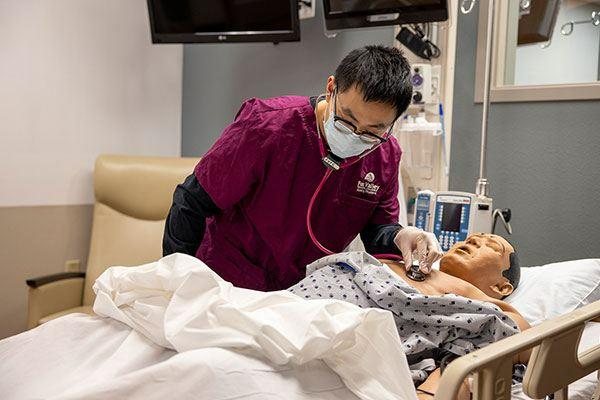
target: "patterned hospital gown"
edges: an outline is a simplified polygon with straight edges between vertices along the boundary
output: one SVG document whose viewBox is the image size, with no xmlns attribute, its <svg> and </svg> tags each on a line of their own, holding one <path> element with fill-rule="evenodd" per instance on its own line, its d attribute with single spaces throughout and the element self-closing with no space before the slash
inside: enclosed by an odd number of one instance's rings
<svg viewBox="0 0 600 400">
<path fill-rule="evenodd" d="M 517 324 L 498 307 L 491 303 L 474 300 L 453 294 L 438 296 L 423 295 L 399 277 L 386 266 L 365 252 L 350 252 L 327 256 L 307 266 L 307 277 L 287 290 L 306 299 L 336 299 L 350 302 L 362 307 L 372 307 L 391 311 L 394 317 L 403 349 L 407 356 L 413 379 L 417 383 L 426 379 L 429 373 L 438 366 L 441 358 L 447 354 L 462 355 L 519 332 Z"/>
</svg>

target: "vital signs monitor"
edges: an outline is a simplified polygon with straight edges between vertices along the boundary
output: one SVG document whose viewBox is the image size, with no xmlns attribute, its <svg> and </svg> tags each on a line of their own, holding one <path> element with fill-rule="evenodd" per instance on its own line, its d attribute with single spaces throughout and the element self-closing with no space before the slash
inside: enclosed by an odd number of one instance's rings
<svg viewBox="0 0 600 400">
<path fill-rule="evenodd" d="M 414 225 L 419 228 L 434 233 L 444 251 L 448 251 L 454 243 L 466 240 L 467 236 L 472 233 L 490 233 L 492 228 L 492 199 L 471 193 L 454 191 L 434 192 L 427 190 L 418 192 L 416 203 Z"/>
</svg>

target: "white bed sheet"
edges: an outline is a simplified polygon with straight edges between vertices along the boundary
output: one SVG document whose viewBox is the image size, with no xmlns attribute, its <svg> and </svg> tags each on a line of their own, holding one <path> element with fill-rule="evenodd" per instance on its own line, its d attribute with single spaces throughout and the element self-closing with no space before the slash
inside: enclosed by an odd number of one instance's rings
<svg viewBox="0 0 600 400">
<path fill-rule="evenodd" d="M 83 314 L 72 314 L 50 322 L 28 332 L 0 341 L 0 394 L 2 399 L 60 399 L 65 400 L 86 399 L 200 399 L 223 400 L 239 399 L 252 400 L 296 399 L 300 400 L 317 399 L 327 400 L 358 399 L 332 370 L 321 361 L 315 360 L 302 365 L 276 365 L 266 359 L 226 349 L 204 348 L 178 353 L 155 344 L 127 326 L 109 318 L 93 317 Z"/>
<path fill-rule="evenodd" d="M 145 392 L 139 398 L 165 398 L 158 391 L 146 388 L 166 380 L 175 386 L 191 386 L 186 378 L 204 380 L 216 375 L 215 371 L 207 369 L 211 364 L 197 364 L 203 359 L 189 355 L 229 351 L 235 351 L 286 369 L 294 368 L 313 370 L 312 366 L 320 360 L 325 364 L 340 377 L 347 389 L 363 400 L 396 399 L 417 400 L 405 355 L 397 344 L 399 339 L 393 317 L 389 312 L 376 309 L 363 309 L 350 303 L 329 299 L 308 302 L 287 291 L 265 293 L 233 287 L 196 258 L 181 254 L 173 254 L 152 263 L 136 267 L 111 267 L 96 280 L 94 311 L 100 316 L 109 317 L 113 320 L 93 320 L 116 329 L 115 321 L 121 321 L 128 329 L 115 336 L 94 331 L 92 335 L 71 323 L 73 331 L 55 343 L 51 337 L 59 338 L 69 320 L 59 319 L 49 326 L 59 330 L 42 336 L 36 334 L 51 329 L 45 326 L 0 342 L 0 385 L 7 389 L 29 382 L 18 375 L 27 369 L 29 353 L 38 352 L 35 368 L 41 368 L 42 383 L 60 398 L 137 398 L 138 392 Z M 248 393 L 236 394 L 239 387 L 226 379 L 222 379 L 211 386 L 221 388 L 224 398 L 253 398 Z M 122 346 L 131 347 L 132 359 L 119 347 L 115 354 L 104 351 L 122 336 Z M 273 391 L 271 384 L 257 385 L 262 396 L 281 396 L 281 390 Z M 156 363 L 155 357 L 166 357 L 165 348 L 178 351 L 168 361 Z M 68 389 L 69 383 L 83 381 L 74 389 Z M 60 370 L 70 377 L 60 380 L 61 375 Z M 200 398 L 218 398 L 209 394 Z M 49 358 L 45 348 L 54 355 Z M 291 398 L 284 390 L 283 397 Z M 57 348 L 66 351 L 63 356 Z M 197 367 L 189 369 L 190 362 Z M 311 398 L 300 395 L 293 398 Z M 181 372 L 181 382 L 176 380 Z"/>
</svg>

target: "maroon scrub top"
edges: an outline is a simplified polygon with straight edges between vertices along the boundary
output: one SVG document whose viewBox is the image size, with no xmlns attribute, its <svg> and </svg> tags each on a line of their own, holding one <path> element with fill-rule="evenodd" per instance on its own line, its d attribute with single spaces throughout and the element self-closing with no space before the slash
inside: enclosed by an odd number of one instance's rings
<svg viewBox="0 0 600 400">
<path fill-rule="evenodd" d="M 207 220 L 205 235 L 196 255 L 224 279 L 239 287 L 267 291 L 284 289 L 300 281 L 305 275 L 306 265 L 325 255 L 313 243 L 308 234 L 305 220 L 310 199 L 326 171 L 321 159 L 315 112 L 308 97 L 285 96 L 269 99 L 251 99 L 244 102 L 233 123 L 226 128 L 220 137 L 195 168 L 195 177 L 222 212 Z M 398 175 L 401 150 L 395 138 L 391 139 L 356 163 L 346 168 L 332 173 L 315 202 L 311 220 L 314 233 L 323 245 L 334 252 L 341 252 L 367 224 L 384 224 L 399 223 Z"/>
</svg>

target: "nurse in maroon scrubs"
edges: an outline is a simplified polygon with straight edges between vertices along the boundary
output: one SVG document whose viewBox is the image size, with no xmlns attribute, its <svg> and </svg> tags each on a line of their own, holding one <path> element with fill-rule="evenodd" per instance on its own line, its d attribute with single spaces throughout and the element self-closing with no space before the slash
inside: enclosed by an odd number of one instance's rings
<svg viewBox="0 0 600 400">
<path fill-rule="evenodd" d="M 423 272 L 428 274 L 432 263 L 442 256 L 434 235 L 415 228 L 399 226 L 398 179 L 401 150 L 390 130 L 411 102 L 410 65 L 397 48 L 379 46 L 367 46 L 349 53 L 326 82 L 326 95 L 315 97 L 286 96 L 268 99 L 250 99 L 243 103 L 236 117 L 183 183 L 177 186 L 166 223 L 163 241 L 163 255 L 179 252 L 196 256 L 226 280 L 239 287 L 267 291 L 285 289 L 305 277 L 305 266 L 330 252 L 341 252 L 359 233 L 369 253 L 401 254 L 409 268 L 414 256 Z"/>
</svg>

